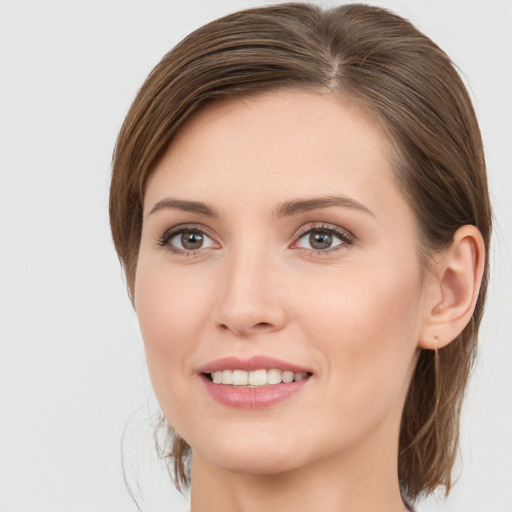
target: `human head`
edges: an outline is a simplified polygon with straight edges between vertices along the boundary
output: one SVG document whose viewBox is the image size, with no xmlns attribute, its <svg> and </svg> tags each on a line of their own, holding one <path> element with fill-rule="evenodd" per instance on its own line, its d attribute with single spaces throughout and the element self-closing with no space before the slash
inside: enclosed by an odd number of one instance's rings
<svg viewBox="0 0 512 512">
<path fill-rule="evenodd" d="M 431 256 L 450 245 L 455 231 L 465 224 L 475 225 L 481 232 L 488 249 L 490 234 L 490 216 L 482 145 L 478 127 L 469 97 L 450 60 L 435 44 L 404 20 L 382 9 L 361 5 L 345 6 L 327 11 L 304 4 L 289 4 L 242 11 L 213 22 L 194 32 L 163 58 L 150 75 L 136 97 L 120 133 L 114 156 L 110 211 L 114 243 L 126 273 L 129 290 L 133 295 L 138 248 L 142 225 L 142 208 L 146 180 L 177 132 L 192 115 L 207 104 L 226 97 L 245 96 L 261 91 L 290 87 L 313 93 L 328 88 L 343 101 L 354 105 L 392 141 L 394 149 L 393 162 L 397 180 L 416 216 L 418 231 L 418 249 L 428 275 Z M 456 340 L 439 351 L 436 365 L 432 350 L 421 353 L 406 402 L 401 429 L 399 464 L 400 476 L 406 493 L 413 498 L 442 484 L 450 488 L 450 472 L 455 455 L 461 401 L 475 351 L 476 337 L 483 309 L 486 285 L 485 277 L 472 320 Z M 174 450 L 179 475 L 187 446 L 177 438 Z"/>
</svg>

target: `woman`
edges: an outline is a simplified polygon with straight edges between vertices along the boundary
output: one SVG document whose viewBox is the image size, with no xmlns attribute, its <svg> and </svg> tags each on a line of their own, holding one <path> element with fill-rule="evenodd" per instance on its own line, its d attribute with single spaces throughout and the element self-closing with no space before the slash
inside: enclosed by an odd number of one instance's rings
<svg viewBox="0 0 512 512">
<path fill-rule="evenodd" d="M 191 486 L 191 511 L 222 510 L 408 510 L 415 501 L 442 485 L 448 493 L 457 443 L 460 405 L 473 359 L 486 290 L 490 216 L 483 151 L 478 125 L 466 90 L 445 53 L 406 21 L 380 8 L 352 5 L 325 11 L 307 4 L 285 4 L 239 12 L 208 24 L 187 37 L 158 64 L 140 90 L 124 122 L 114 155 L 110 208 L 113 235 L 141 327 L 152 383 L 173 442 L 170 452 L 177 487 Z"/>
</svg>

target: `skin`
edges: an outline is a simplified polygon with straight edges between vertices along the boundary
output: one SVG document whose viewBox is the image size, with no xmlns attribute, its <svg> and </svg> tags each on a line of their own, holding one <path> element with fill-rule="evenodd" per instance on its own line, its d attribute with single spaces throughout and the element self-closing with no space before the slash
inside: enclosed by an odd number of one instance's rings
<svg viewBox="0 0 512 512">
<path fill-rule="evenodd" d="M 397 476 L 397 457 L 400 417 L 420 347 L 432 348 L 434 330 L 445 340 L 441 329 L 463 289 L 466 317 L 474 305 L 475 285 L 462 286 L 447 257 L 439 260 L 435 277 L 425 284 L 418 254 L 416 227 L 412 210 L 394 181 L 387 140 L 356 111 L 329 93 L 310 94 L 287 90 L 216 103 L 199 112 L 183 127 L 148 179 L 144 202 L 143 226 L 135 284 L 134 297 L 153 387 L 167 420 L 192 448 L 192 512 L 211 510 L 255 512 L 272 509 L 283 511 L 404 511 Z M 300 393 L 268 408 L 252 410 L 232 408 L 214 401 L 205 390 L 198 368 L 212 360 L 233 355 L 245 357 L 262 354 L 275 357 L 309 368 L 313 374 Z M 284 202 L 328 196 L 343 196 L 365 207 L 329 206 L 279 218 L 272 213 Z M 186 253 L 171 252 L 171 246 L 185 251 L 178 236 L 159 243 L 168 229 L 185 224 L 191 230 L 197 225 L 208 232 L 200 249 Z M 350 234 L 350 242 L 333 235 L 333 246 L 315 253 L 305 229 L 333 227 Z M 168 197 L 202 202 L 218 212 L 216 218 L 171 207 L 153 208 Z M 472 269 L 473 281 L 479 261 L 473 234 L 461 233 L 457 257 Z"/>
</svg>

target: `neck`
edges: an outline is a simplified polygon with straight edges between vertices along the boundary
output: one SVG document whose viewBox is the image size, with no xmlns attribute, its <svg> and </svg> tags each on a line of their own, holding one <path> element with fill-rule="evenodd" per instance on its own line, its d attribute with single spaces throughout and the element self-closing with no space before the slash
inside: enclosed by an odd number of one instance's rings
<svg viewBox="0 0 512 512">
<path fill-rule="evenodd" d="M 342 453 L 331 454 L 324 458 L 283 473 L 263 474 L 236 473 L 215 465 L 198 453 L 192 454 L 192 486 L 191 491 L 192 505 L 191 512 L 209 512 L 213 509 L 225 512 L 259 512 L 277 509 L 281 512 L 334 512 L 401 512 L 407 510 L 402 501 L 399 488 L 397 464 L 397 442 L 385 443 L 378 435 L 371 443 L 366 437 L 364 446 Z"/>
</svg>

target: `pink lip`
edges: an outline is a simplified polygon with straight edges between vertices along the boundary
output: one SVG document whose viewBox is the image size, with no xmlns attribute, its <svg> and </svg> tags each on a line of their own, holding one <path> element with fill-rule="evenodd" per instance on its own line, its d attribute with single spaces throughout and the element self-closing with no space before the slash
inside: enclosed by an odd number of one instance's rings
<svg viewBox="0 0 512 512">
<path fill-rule="evenodd" d="M 219 384 L 215 384 L 203 376 L 202 380 L 210 396 L 222 404 L 230 407 L 248 409 L 259 409 L 273 405 L 297 394 L 308 384 L 311 379 L 307 378 L 297 382 L 276 384 L 252 388 L 247 388 L 240 386 L 232 386 Z"/>
<path fill-rule="evenodd" d="M 212 373 L 215 371 L 219 371 L 231 369 L 238 369 L 248 371 L 252 371 L 260 369 L 279 369 L 283 371 L 291 371 L 295 373 L 313 373 L 309 369 L 275 358 L 262 355 L 257 355 L 247 359 L 243 359 L 235 356 L 229 356 L 211 362 L 201 367 L 198 371 L 202 373 Z"/>
<path fill-rule="evenodd" d="M 284 383 L 251 388 L 218 384 L 214 384 L 207 376 L 203 375 L 201 379 L 211 397 L 220 403 L 229 407 L 249 409 L 258 409 L 268 407 L 284 400 L 297 394 L 308 384 L 311 379 L 307 378 L 297 382 Z M 285 371 L 291 371 L 295 373 L 311 373 L 308 369 L 279 359 L 265 356 L 254 356 L 248 359 L 243 359 L 234 356 L 230 356 L 213 361 L 201 367 L 199 371 L 203 374 L 208 374 L 218 371 L 230 369 L 238 369 L 248 371 L 263 369 L 279 369 Z"/>
</svg>

